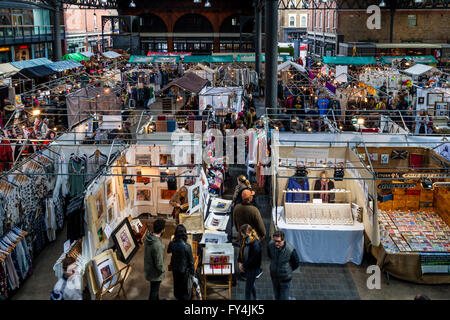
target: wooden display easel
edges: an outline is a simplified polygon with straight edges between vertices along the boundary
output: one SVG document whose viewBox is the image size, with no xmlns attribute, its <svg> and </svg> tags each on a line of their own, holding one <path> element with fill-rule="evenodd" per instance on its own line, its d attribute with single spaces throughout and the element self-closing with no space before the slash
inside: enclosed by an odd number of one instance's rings
<svg viewBox="0 0 450 320">
<path fill-rule="evenodd" d="M 122 290 L 124 299 L 127 300 L 126 292 L 123 285 L 130 271 L 130 265 L 126 265 L 126 266 L 122 268 L 114 274 L 103 280 L 102 284 L 99 290 L 96 294 L 96 300 L 103 300 L 103 297 L 111 293 L 114 289 L 118 287 L 117 293 L 113 294 L 112 299 L 118 298 Z M 114 277 L 118 277 L 117 282 L 105 288 L 108 282 L 110 282 Z"/>
<path fill-rule="evenodd" d="M 203 287 L 203 299 L 206 300 L 207 298 L 207 288 L 228 288 L 228 300 L 231 300 L 232 277 L 232 263 L 221 263 L 219 264 L 209 263 L 202 264 Z M 207 276 L 212 276 L 216 277 L 217 276 L 226 277 L 226 284 L 219 284 L 207 286 Z M 211 273 L 205 273 L 205 266 L 209 266 L 209 268 L 213 268 L 215 266 L 220 266 L 220 269 L 213 269 L 218 271 L 217 272 Z"/>
</svg>

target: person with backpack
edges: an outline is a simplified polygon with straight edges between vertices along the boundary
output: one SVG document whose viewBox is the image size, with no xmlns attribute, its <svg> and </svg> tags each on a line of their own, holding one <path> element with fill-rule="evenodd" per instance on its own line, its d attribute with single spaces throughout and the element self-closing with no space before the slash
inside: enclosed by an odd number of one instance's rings
<svg viewBox="0 0 450 320">
<path fill-rule="evenodd" d="M 272 239 L 268 245 L 268 256 L 271 261 L 270 264 L 270 273 L 271 275 L 275 300 L 290 300 L 290 289 L 293 271 L 299 267 L 300 263 L 298 255 L 294 247 L 285 241 L 285 235 L 282 230 L 278 230 L 273 233 Z"/>
<path fill-rule="evenodd" d="M 175 298 L 182 301 L 191 300 L 192 294 L 192 288 L 188 288 L 189 278 L 195 272 L 194 267 L 194 261 L 191 247 L 187 242 L 187 232 L 185 226 L 181 224 L 178 224 L 175 230 L 174 239 L 169 244 L 167 252 L 172 254 L 170 265 L 171 270 L 173 275 L 174 293 Z"/>
</svg>

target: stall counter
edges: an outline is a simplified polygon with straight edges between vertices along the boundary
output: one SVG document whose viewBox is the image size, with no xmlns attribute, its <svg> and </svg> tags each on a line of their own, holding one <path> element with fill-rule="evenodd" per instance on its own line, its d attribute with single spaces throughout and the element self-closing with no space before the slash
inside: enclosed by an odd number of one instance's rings
<svg viewBox="0 0 450 320">
<path fill-rule="evenodd" d="M 285 219 L 283 207 L 277 207 L 278 213 L 277 215 L 274 207 L 272 212 L 273 221 L 277 223 L 278 228 L 285 232 L 286 241 L 296 248 L 301 262 L 316 263 L 330 263 L 343 264 L 350 262 L 360 265 L 363 257 L 364 239 L 364 227 L 363 223 L 356 222 L 352 225 L 315 225 L 287 224 Z"/>
</svg>

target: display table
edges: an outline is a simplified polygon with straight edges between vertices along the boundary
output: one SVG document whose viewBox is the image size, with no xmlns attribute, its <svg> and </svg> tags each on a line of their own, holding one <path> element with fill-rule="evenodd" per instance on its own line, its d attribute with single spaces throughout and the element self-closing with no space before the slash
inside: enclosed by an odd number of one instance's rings
<svg viewBox="0 0 450 320">
<path fill-rule="evenodd" d="M 348 262 L 352 262 L 358 265 L 362 263 L 364 242 L 364 227 L 363 223 L 356 222 L 352 225 L 316 225 L 294 224 L 287 224 L 285 219 L 283 207 L 278 207 L 278 221 L 276 221 L 277 217 L 275 207 L 272 212 L 274 222 L 277 222 L 278 228 L 284 231 L 287 242 L 294 246 L 298 253 L 301 262 L 316 263 L 329 263 L 344 264 Z"/>
</svg>

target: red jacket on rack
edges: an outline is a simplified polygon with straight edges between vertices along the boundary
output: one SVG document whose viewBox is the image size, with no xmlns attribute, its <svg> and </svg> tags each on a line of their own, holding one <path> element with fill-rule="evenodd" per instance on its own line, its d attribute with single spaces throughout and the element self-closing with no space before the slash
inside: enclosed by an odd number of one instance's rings
<svg viewBox="0 0 450 320">
<path fill-rule="evenodd" d="M 12 165 L 13 161 L 13 158 L 12 153 L 13 151 L 10 145 L 10 144 L 9 140 L 6 140 L 2 139 L 0 147 L 0 171 L 6 171 L 10 169 Z"/>
</svg>

